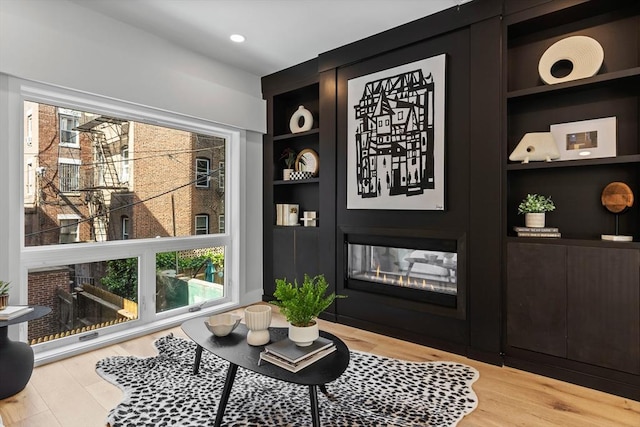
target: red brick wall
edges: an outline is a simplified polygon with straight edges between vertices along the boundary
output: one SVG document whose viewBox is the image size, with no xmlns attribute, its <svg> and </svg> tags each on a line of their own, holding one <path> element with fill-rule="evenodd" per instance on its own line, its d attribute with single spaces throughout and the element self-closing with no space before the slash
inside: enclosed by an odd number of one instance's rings
<svg viewBox="0 0 640 427">
<path fill-rule="evenodd" d="M 58 321 L 60 313 L 59 303 L 56 294 L 56 289 L 59 288 L 69 291 L 70 271 L 66 268 L 55 268 L 44 271 L 33 271 L 28 274 L 28 303 L 31 305 L 38 305 L 50 307 L 53 310 L 45 317 L 29 322 L 28 329 L 28 336 L 29 340 L 40 337 L 61 332 L 61 328 Z"/>
</svg>

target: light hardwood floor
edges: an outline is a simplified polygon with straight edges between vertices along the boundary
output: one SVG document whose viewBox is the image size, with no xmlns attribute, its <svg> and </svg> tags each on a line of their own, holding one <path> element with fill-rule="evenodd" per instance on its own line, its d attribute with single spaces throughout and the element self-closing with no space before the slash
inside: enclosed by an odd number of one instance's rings
<svg viewBox="0 0 640 427">
<path fill-rule="evenodd" d="M 342 338 L 351 349 L 412 361 L 427 361 L 446 360 L 464 363 L 479 369 L 480 377 L 473 387 L 479 399 L 478 408 L 459 423 L 460 427 L 481 426 L 542 426 L 610 427 L 619 426 L 640 427 L 640 402 L 627 399 L 529 373 L 506 367 L 498 367 L 434 349 L 342 325 L 321 321 L 321 329 L 329 331 Z M 153 343 L 156 339 L 169 333 L 186 338 L 180 328 L 176 327 L 36 368 L 26 389 L 14 396 L 0 401 L 0 415 L 6 427 L 104 427 L 107 411 L 117 405 L 122 398 L 120 390 L 94 373 L 97 360 L 114 355 L 131 355 L 147 357 L 157 354 Z M 285 326 L 284 320 L 276 312 L 272 326 Z"/>
</svg>

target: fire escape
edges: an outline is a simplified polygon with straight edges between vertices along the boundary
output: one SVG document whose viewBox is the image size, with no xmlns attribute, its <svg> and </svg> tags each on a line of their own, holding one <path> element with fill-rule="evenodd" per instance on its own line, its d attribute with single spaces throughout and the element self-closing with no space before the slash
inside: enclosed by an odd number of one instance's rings
<svg viewBox="0 0 640 427">
<path fill-rule="evenodd" d="M 96 241 L 107 241 L 109 234 L 109 220 L 112 195 L 117 192 L 128 191 L 128 186 L 122 176 L 122 168 L 118 165 L 124 160 L 122 155 L 123 149 L 128 146 L 129 132 L 129 122 L 125 120 L 104 116 L 87 115 L 84 120 L 75 130 L 86 133 L 92 142 L 94 167 L 88 168 L 81 178 L 80 190 L 85 192 L 85 200 L 88 205 L 90 215 L 92 219 L 92 229 Z"/>
</svg>

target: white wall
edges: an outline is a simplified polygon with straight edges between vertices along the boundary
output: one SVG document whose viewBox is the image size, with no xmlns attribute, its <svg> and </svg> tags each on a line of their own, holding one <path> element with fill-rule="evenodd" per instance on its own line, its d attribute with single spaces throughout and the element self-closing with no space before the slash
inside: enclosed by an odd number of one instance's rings
<svg viewBox="0 0 640 427">
<path fill-rule="evenodd" d="M 0 0 L 0 72 L 26 79 L 47 83 L 193 116 L 252 131 L 266 133 L 266 106 L 261 97 L 259 77 L 182 49 L 157 37 L 66 0 Z"/>
<path fill-rule="evenodd" d="M 249 166 L 241 172 L 243 222 L 242 226 L 245 260 L 241 302 L 248 303 L 257 300 L 262 293 L 262 133 L 266 133 L 266 106 L 261 97 L 259 77 L 189 52 L 149 34 L 65 0 L 0 0 L 0 243 L 0 278 L 19 281 L 19 276 L 12 267 L 18 265 L 17 242 L 11 241 L 7 224 L 17 222 L 8 218 L 20 214 L 14 205 L 19 202 L 19 166 L 11 160 L 9 145 L 13 126 L 22 126 L 20 117 L 14 117 L 9 106 L 7 75 L 81 91 L 199 118 L 246 130 L 246 153 L 243 161 Z"/>
</svg>

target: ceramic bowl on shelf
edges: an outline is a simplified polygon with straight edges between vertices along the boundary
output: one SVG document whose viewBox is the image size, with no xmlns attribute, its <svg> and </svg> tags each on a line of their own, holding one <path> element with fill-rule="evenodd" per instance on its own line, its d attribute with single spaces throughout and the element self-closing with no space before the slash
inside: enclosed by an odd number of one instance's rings
<svg viewBox="0 0 640 427">
<path fill-rule="evenodd" d="M 236 315 L 230 314 L 221 314 L 212 316 L 208 319 L 204 321 L 205 325 L 209 331 L 213 333 L 215 336 L 222 337 L 230 334 L 238 325 L 240 323 L 241 317 Z"/>
</svg>

